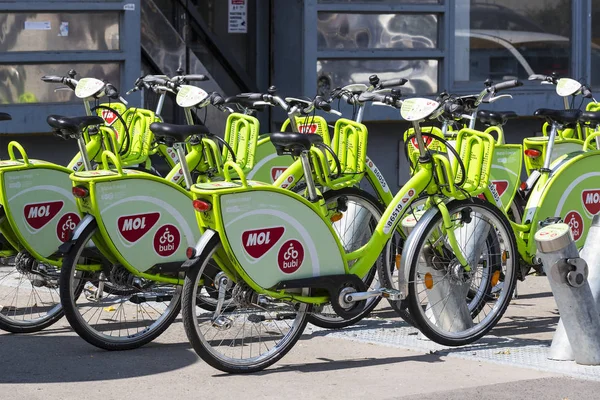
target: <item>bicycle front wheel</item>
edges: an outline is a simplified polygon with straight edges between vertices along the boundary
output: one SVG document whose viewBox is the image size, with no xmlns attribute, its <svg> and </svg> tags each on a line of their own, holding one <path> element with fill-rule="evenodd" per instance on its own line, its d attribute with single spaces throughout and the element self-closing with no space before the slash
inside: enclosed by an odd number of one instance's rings
<svg viewBox="0 0 600 400">
<path fill-rule="evenodd" d="M 495 326 L 504 313 L 511 299 L 516 282 L 518 261 L 515 236 L 505 215 L 493 205 L 478 199 L 451 201 L 447 206 L 452 224 L 451 228 L 445 228 L 440 211 L 423 217 L 407 242 L 403 261 L 406 268 L 410 268 L 408 302 L 409 312 L 425 336 L 439 344 L 450 346 L 466 345 L 479 339 Z M 459 248 L 468 261 L 468 267 L 463 266 L 458 260 L 448 237 L 448 229 L 453 231 Z"/>
</svg>

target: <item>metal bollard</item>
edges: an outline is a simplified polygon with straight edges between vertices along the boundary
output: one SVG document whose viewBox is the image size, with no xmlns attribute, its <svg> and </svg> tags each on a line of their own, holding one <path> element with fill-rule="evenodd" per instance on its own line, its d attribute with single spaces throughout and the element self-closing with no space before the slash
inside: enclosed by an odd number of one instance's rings
<svg viewBox="0 0 600 400">
<path fill-rule="evenodd" d="M 600 243 L 600 214 L 594 216 L 590 227 L 588 233 L 584 247 L 581 253 L 581 257 L 587 262 L 589 274 L 587 279 L 590 289 L 595 300 L 596 310 L 600 312 L 600 250 L 598 246 Z M 563 322 L 561 318 L 557 327 L 552 343 L 550 351 L 550 358 L 556 360 L 574 360 L 573 350 L 567 337 Z"/>
<path fill-rule="evenodd" d="M 600 319 L 590 287 L 587 281 L 587 265 L 584 260 L 580 258 L 568 225 L 563 223 L 559 223 L 546 226 L 538 231 L 535 236 L 539 256 L 541 260 L 557 304 L 568 342 L 571 344 L 573 357 L 578 364 L 591 365 L 600 365 Z M 558 338 L 554 353 L 558 356 L 564 356 L 564 349 L 557 345 L 564 346 L 564 339 Z"/>
</svg>

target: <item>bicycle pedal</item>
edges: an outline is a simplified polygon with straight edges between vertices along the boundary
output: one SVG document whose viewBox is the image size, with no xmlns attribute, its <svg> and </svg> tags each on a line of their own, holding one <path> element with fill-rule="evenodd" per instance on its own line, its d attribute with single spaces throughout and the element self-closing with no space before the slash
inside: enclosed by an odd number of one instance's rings
<svg viewBox="0 0 600 400">
<path fill-rule="evenodd" d="M 220 330 L 227 330 L 231 328 L 233 324 L 233 320 L 231 318 L 223 316 L 219 316 L 218 318 L 213 321 L 212 322 L 212 326 Z"/>
<path fill-rule="evenodd" d="M 404 300 L 406 297 L 402 292 L 396 289 L 391 289 L 385 288 L 381 290 L 381 296 L 385 298 L 393 301 Z"/>
</svg>

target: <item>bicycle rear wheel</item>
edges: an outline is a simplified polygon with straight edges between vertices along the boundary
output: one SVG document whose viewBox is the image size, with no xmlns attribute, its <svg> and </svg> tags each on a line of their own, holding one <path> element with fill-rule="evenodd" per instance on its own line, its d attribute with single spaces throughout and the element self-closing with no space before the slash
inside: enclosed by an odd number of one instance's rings
<svg viewBox="0 0 600 400">
<path fill-rule="evenodd" d="M 113 266 L 95 246 L 92 239 L 98 227 L 94 221 L 82 233 L 63 260 L 60 278 L 60 296 L 65 315 L 74 330 L 87 342 L 97 347 L 108 350 L 127 350 L 137 348 L 155 339 L 169 327 L 180 311 L 182 287 L 150 281 L 133 276 L 121 266 Z M 103 265 L 103 272 L 86 272 L 79 269 L 81 265 L 95 266 Z"/>
<path fill-rule="evenodd" d="M 208 311 L 200 307 L 202 297 L 209 295 L 202 290 L 210 278 L 204 272 L 218 267 L 212 258 L 222 247 L 218 241 L 208 251 L 207 255 L 187 272 L 183 292 L 182 313 L 184 327 L 188 338 L 194 349 L 203 360 L 215 368 L 228 373 L 247 373 L 259 371 L 275 363 L 293 347 L 304 331 L 310 306 L 306 304 L 272 298 L 254 293 L 240 278 L 235 285 L 221 280 L 217 285 L 217 291 L 220 284 L 225 284 L 224 293 L 226 299 L 220 312 Z"/>
<path fill-rule="evenodd" d="M 13 333 L 32 333 L 47 328 L 62 318 L 63 312 L 60 302 L 58 283 L 59 271 L 57 267 L 40 263 L 27 253 L 20 251 L 11 263 L 0 265 L 0 329 Z"/>
<path fill-rule="evenodd" d="M 344 188 L 339 190 L 331 190 L 324 193 L 324 198 L 329 209 L 341 215 L 341 219 L 332 223 L 333 229 L 341 240 L 344 249 L 347 253 L 357 250 L 369 241 L 381 216 L 385 210 L 383 205 L 367 192 L 357 188 Z M 372 297 L 367 299 L 364 309 L 356 316 L 350 319 L 344 319 L 335 312 L 330 304 L 324 305 L 320 311 L 311 313 L 308 318 L 308 322 L 320 327 L 330 329 L 338 329 L 352 325 L 369 315 L 379 303 L 382 297 Z M 381 255 L 371 269 L 363 279 L 369 291 L 376 290 L 383 286 L 378 273 L 379 265 L 388 260 L 387 268 L 391 268 L 389 262 L 391 258 L 385 258 Z M 382 254 L 390 252 L 387 247 Z"/>
<path fill-rule="evenodd" d="M 440 212 L 431 211 L 423 217 L 407 241 L 403 256 L 403 265 L 409 269 L 409 291 L 407 299 L 410 314 L 423 333 L 430 339 L 442 345 L 455 346 L 466 345 L 480 338 L 493 328 L 504 313 L 511 299 L 516 282 L 518 261 L 515 236 L 504 214 L 493 205 L 478 199 L 451 201 L 447 206 L 453 225 L 453 229 L 460 247 L 469 260 L 470 271 L 466 271 L 459 263 L 449 243 Z"/>
</svg>

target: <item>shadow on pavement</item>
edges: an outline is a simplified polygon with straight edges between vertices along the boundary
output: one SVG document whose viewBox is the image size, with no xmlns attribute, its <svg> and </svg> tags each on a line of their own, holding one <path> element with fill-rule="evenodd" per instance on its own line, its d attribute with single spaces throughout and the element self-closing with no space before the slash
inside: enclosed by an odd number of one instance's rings
<svg viewBox="0 0 600 400">
<path fill-rule="evenodd" d="M 141 348 L 129 351 L 111 352 L 95 348 L 77 336 L 64 334 L 62 329 L 50 329 L 39 334 L 27 335 L 0 335 L 0 383 L 47 383 L 70 382 L 86 382 L 103 380 L 120 379 L 153 375 L 180 369 L 199 361 L 198 356 L 190 348 L 188 343 L 166 344 L 152 343 Z M 53 336 L 57 331 L 62 334 Z"/>
<path fill-rule="evenodd" d="M 301 364 L 290 364 L 277 367 L 271 367 L 268 369 L 252 374 L 253 375 L 261 376 L 292 371 L 307 373 L 333 371 L 378 366 L 387 365 L 411 361 L 430 363 L 445 362 L 440 359 L 441 354 L 427 354 L 419 355 L 398 357 L 378 358 L 369 358 L 334 360 L 323 358 L 318 358 L 322 362 L 317 362 Z M 230 374 L 216 374 L 215 377 L 222 377 L 231 376 Z"/>
</svg>

